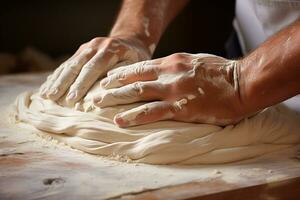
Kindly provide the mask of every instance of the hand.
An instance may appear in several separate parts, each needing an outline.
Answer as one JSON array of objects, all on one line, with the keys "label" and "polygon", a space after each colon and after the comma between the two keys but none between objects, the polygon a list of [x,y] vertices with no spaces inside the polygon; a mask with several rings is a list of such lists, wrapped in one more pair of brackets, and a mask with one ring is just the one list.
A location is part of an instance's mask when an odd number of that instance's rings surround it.
[{"label": "hand", "polygon": [[94,97],[94,105],[101,107],[112,106],[120,104],[127,104],[142,101],[151,101],[151,102],[116,115],[114,120],[117,125],[124,127],[171,119],[172,120],[187,122],[206,123],[220,125],[225,125],[238,122],[244,117],[243,109],[243,105],[241,101],[239,89],[239,71],[240,65],[239,61],[228,60],[224,58],[207,54],[196,54],[178,53],[166,57],[154,60],[140,62],[130,66],[117,68],[109,72],[107,77],[102,80],[100,84],[108,91],[104,94],[99,94]]},{"label": "hand", "polygon": [[41,96],[55,101],[62,97],[67,91],[66,100],[69,104],[73,104],[82,98],[93,84],[110,69],[117,64],[121,62],[130,64],[151,58],[149,49],[143,45],[141,41],[132,37],[98,37],[80,46],[76,53],[55,70],[53,74],[49,76],[46,82],[41,86],[40,91]]}]

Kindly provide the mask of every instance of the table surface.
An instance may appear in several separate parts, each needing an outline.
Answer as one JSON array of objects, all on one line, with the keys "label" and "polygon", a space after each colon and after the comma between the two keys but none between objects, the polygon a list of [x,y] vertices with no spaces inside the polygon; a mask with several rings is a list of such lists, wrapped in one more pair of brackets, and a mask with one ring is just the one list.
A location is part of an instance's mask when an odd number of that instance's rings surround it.
[{"label": "table surface", "polygon": [[87,154],[63,145],[39,137],[25,128],[13,126],[8,122],[8,116],[9,106],[20,92],[36,88],[45,80],[46,74],[22,74],[0,77],[0,108],[3,114],[0,118],[0,199],[111,199],[246,199],[300,199],[300,160],[296,156],[292,157],[288,156],[295,148],[263,156],[259,158],[237,163],[218,165],[179,166],[169,165],[149,165],[137,163],[125,163]]}]

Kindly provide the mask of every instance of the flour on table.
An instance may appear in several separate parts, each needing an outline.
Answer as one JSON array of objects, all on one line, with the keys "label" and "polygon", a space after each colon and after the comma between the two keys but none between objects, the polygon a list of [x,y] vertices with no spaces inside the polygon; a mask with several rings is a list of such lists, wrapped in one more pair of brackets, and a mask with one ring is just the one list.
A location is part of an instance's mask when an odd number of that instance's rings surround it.
[{"label": "flour on table", "polygon": [[285,148],[293,146],[300,142],[300,116],[282,105],[279,105],[265,109],[258,114],[250,118],[245,119],[235,126],[231,125],[224,127],[206,124],[189,123],[170,121],[164,121],[128,128],[121,128],[115,125],[113,121],[114,116],[119,113],[143,104],[140,103],[102,108],[93,106],[92,99],[93,95],[97,92],[105,92],[97,81],[82,101],[76,104],[76,107],[67,107],[66,102],[62,101],[55,102],[41,98],[37,93],[27,92],[20,95],[17,99],[14,107],[14,111],[16,122],[21,123],[26,123],[33,131],[37,129],[44,134],[64,143],[74,148],[93,154],[105,156],[114,156],[125,157],[137,162],[156,164],[212,164],[232,162],[248,159]]}]

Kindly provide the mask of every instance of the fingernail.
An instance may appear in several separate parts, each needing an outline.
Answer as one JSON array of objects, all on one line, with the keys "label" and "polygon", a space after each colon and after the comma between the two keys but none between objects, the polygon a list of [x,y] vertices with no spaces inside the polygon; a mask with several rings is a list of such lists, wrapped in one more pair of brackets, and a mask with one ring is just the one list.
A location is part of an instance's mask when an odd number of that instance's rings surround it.
[{"label": "fingernail", "polygon": [[67,95],[66,99],[69,100],[75,99],[76,95],[76,92],[71,92]]},{"label": "fingernail", "polygon": [[98,96],[99,97],[94,97],[93,100],[94,104],[99,104],[101,102],[102,98],[100,95],[100,97]]},{"label": "fingernail", "polygon": [[118,126],[122,127],[126,127],[130,124],[128,122],[121,117],[117,115],[116,114],[114,121]]}]

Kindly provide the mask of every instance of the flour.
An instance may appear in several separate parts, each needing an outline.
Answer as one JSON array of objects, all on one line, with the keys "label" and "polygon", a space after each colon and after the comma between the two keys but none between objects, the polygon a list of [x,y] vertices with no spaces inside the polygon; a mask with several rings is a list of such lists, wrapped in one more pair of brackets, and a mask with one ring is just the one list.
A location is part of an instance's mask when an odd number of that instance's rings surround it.
[{"label": "flour", "polygon": [[150,37],[149,26],[150,21],[149,18],[145,17],[144,18],[143,23],[145,31],[145,35],[148,37]]},{"label": "flour", "polygon": [[188,96],[187,94],[187,99],[190,100],[192,100],[196,98],[196,96],[191,94],[189,94]]},{"label": "flour", "polygon": [[175,108],[175,110],[179,110],[183,109],[183,105],[187,104],[188,103],[187,99],[182,99],[178,101],[174,101],[176,102],[173,104]]},{"label": "flour", "polygon": [[151,44],[148,48],[150,51],[152,55],[156,47],[156,45],[154,44],[155,43]]},{"label": "flour", "polygon": [[200,87],[198,87],[198,90],[201,95],[204,95],[205,94],[204,90]]},{"label": "flour", "polygon": [[[133,124],[136,119],[138,115],[143,114],[141,113],[147,114],[148,109],[150,109],[146,106],[148,105],[142,105],[144,106],[134,108],[129,111],[122,113],[118,115],[117,114],[117,118],[120,118],[128,123],[130,123],[130,125],[136,125],[134,124]],[[116,119],[116,117],[114,118]]]},{"label": "flour", "polygon": [[[84,109],[84,113],[85,111],[86,113],[91,111],[95,109],[95,106],[92,104],[90,105]],[[76,108],[75,107],[75,109],[76,109]]]},{"label": "flour", "polygon": [[[100,85],[104,88],[108,88],[106,89],[112,88],[116,88],[122,86],[122,83],[119,81],[125,78],[124,76],[123,77],[119,76],[120,77],[116,78],[114,76],[110,76],[106,78],[106,82],[101,82]],[[123,75],[125,74],[121,73],[121,75]]]},{"label": "flour", "polygon": [[132,85],[127,85],[122,88],[122,90],[115,89],[111,89],[106,91],[101,95],[101,99],[99,100],[96,99],[95,105],[102,107],[107,107],[113,105],[125,104],[130,103],[136,102],[140,99],[140,95],[143,91],[143,90],[139,82],[137,82]]},{"label": "flour", "polygon": [[[155,164],[209,164],[233,162],[256,157],[271,152],[294,146],[300,142],[300,116],[280,104],[266,109],[251,117],[247,118],[235,125],[221,126],[208,124],[188,123],[173,121],[161,121],[128,128],[120,128],[113,122],[119,119],[131,125],[135,125],[139,117],[152,111],[160,106],[164,106],[161,101],[155,102],[138,103],[145,94],[146,88],[143,82],[137,82],[123,86],[121,80],[130,73],[137,75],[149,69],[153,75],[159,75],[152,86],[152,90],[167,85],[173,85],[186,78],[194,75],[199,66],[204,64],[202,59],[208,59],[212,55],[200,54],[192,61],[193,67],[189,72],[161,73],[150,67],[154,64],[150,61],[139,62],[129,67],[119,67],[108,72],[109,76],[115,76],[115,79],[106,79],[99,87],[100,79],[95,83],[81,101],[73,105],[68,103],[64,97],[55,102],[41,97],[36,93],[24,93],[17,98],[15,108],[15,121],[25,123],[34,130],[38,129],[43,133],[72,147],[93,154],[112,157],[125,158],[134,162],[141,162]],[[163,107],[159,117],[164,120],[175,119],[174,111],[185,111],[185,107],[196,98],[205,95],[207,91],[198,86],[198,92],[182,94],[172,105],[174,109]],[[221,76],[211,76],[208,72],[202,79],[213,86],[225,82],[222,86],[236,89],[235,85],[238,77],[235,62],[225,63],[220,62],[215,64],[220,73],[234,73],[234,80],[229,83]],[[127,51],[126,58],[138,59],[136,51]],[[205,122],[214,124],[217,120],[215,116],[205,116]],[[116,63],[120,58],[113,55],[108,64]],[[218,121],[228,125],[230,119],[218,119]],[[201,119],[202,112],[192,116]],[[100,68],[95,74],[100,74],[104,69]],[[167,105],[173,97],[167,97]],[[54,80],[55,76],[51,75],[48,80]],[[118,88],[107,89],[113,86]]]}]

